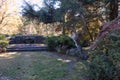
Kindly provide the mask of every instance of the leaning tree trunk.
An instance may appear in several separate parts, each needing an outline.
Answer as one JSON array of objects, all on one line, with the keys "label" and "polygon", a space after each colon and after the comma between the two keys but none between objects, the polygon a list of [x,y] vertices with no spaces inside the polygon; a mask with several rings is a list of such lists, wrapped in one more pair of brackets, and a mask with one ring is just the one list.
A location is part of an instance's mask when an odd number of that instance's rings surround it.
[{"label": "leaning tree trunk", "polygon": [[62,31],[62,35],[65,35],[65,23],[63,23],[61,29]]},{"label": "leaning tree trunk", "polygon": [[72,28],[73,33],[72,34],[71,38],[72,38],[74,42],[76,47],[78,48],[76,49],[80,52],[79,53],[78,57],[81,58],[82,56],[82,51],[83,53],[82,47],[80,41],[80,35],[77,34],[79,33],[77,33],[75,28]]},{"label": "leaning tree trunk", "polygon": [[73,33],[72,34],[72,38],[79,52],[79,58],[84,58],[82,57],[84,54],[80,40],[82,34],[83,37],[84,35],[88,29],[86,21],[83,15],[81,14],[78,16],[79,18],[83,23],[83,26],[82,31],[80,36],[80,33],[77,32],[75,27],[71,26],[73,27],[70,27]]},{"label": "leaning tree trunk", "polygon": [[80,19],[83,23],[82,35],[83,35],[87,32],[92,42],[94,40],[92,35],[89,30],[85,17],[81,14],[79,15]]}]

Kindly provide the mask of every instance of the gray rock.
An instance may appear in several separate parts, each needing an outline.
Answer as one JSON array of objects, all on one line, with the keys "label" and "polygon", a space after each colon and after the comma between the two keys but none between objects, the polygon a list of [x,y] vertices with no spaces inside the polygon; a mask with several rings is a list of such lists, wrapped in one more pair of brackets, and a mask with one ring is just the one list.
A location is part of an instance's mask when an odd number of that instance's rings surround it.
[{"label": "gray rock", "polygon": [[86,60],[88,58],[88,54],[87,56],[88,52],[89,51],[82,50],[82,54],[80,56],[80,53],[78,49],[77,48],[74,48],[70,49],[66,51],[66,55],[75,56],[83,60]]}]

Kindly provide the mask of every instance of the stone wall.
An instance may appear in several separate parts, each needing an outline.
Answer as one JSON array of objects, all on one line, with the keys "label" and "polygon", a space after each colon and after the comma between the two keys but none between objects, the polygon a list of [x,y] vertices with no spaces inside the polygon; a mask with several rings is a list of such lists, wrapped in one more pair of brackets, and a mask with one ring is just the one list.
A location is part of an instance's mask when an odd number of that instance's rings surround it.
[{"label": "stone wall", "polygon": [[9,44],[44,44],[45,42],[45,40],[46,38],[42,36],[38,35],[18,35],[11,37],[9,41]]}]

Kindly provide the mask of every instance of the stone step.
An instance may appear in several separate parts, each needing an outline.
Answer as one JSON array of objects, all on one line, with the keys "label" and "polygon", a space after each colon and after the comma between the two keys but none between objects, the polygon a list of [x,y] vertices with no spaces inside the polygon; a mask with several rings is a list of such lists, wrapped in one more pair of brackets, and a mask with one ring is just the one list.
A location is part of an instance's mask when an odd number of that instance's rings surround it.
[{"label": "stone step", "polygon": [[46,45],[44,44],[11,44],[7,46],[7,50],[8,52],[13,51],[43,51],[48,50]]},{"label": "stone step", "polygon": [[31,47],[27,48],[7,48],[7,50],[8,52],[13,51],[44,51],[48,50],[47,47]]},{"label": "stone step", "polygon": [[40,44],[16,44],[12,45],[8,45],[7,47],[7,51],[43,51],[48,50],[46,45]]},{"label": "stone step", "polygon": [[48,48],[45,46],[34,47],[26,46],[21,47],[17,46],[19,47],[7,47],[7,49],[24,49],[22,48],[26,49],[37,48],[35,49],[40,48]]}]

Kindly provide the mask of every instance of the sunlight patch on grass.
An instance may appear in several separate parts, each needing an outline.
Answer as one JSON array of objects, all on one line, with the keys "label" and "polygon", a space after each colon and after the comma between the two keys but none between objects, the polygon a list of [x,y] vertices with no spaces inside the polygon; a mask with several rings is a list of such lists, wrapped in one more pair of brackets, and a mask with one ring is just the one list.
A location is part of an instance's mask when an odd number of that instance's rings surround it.
[{"label": "sunlight patch on grass", "polygon": [[59,60],[57,61],[67,62],[67,63],[72,61],[70,60],[65,60],[60,58],[56,60]]},{"label": "sunlight patch on grass", "polygon": [[15,57],[15,55],[18,55],[17,52],[13,52],[9,53],[1,53],[0,55],[0,59],[3,58],[10,59]]}]

